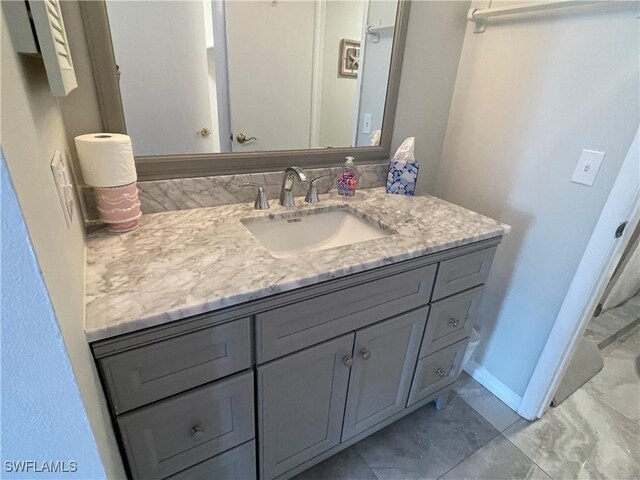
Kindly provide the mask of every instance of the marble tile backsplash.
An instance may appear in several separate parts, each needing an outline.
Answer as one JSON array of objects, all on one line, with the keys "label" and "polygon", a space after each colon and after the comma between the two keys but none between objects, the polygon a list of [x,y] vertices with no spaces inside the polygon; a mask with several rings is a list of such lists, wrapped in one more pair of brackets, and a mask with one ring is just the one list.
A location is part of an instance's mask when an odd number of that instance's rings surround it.
[{"label": "marble tile backsplash", "polygon": [[[253,202],[257,193],[255,188],[242,189],[241,184],[246,181],[263,185],[269,200],[276,200],[279,196],[283,172],[271,172],[174,179],[138,182],[139,196],[143,213],[153,213],[203,207],[209,207],[236,203]],[[388,168],[388,164],[356,166],[360,177],[359,188],[364,189],[385,186]],[[329,175],[317,182],[319,193],[326,193],[335,188],[336,180],[342,167],[306,169],[311,178]],[[83,190],[87,222],[99,219],[92,188],[86,186]],[[294,181],[294,196],[305,195],[308,184]]]}]

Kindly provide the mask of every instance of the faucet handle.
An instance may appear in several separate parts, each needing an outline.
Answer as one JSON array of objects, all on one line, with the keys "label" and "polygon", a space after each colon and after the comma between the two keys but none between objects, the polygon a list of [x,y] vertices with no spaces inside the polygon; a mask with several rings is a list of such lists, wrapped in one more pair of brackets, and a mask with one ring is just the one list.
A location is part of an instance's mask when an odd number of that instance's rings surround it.
[{"label": "faucet handle", "polygon": [[325,178],[333,176],[328,174],[327,175],[323,175],[315,178],[310,181],[306,196],[305,197],[305,202],[313,204],[319,202],[319,197],[317,188],[316,181]]},{"label": "faucet handle", "polygon": [[256,199],[254,203],[254,209],[268,209],[270,208],[266,194],[262,185],[255,183],[247,182],[243,182],[241,185],[242,188],[256,187],[258,189],[258,193]]},{"label": "faucet handle", "polygon": [[325,174],[312,179],[310,182],[311,184],[315,184],[316,181],[321,179],[324,178],[332,177],[334,175],[330,174]]}]

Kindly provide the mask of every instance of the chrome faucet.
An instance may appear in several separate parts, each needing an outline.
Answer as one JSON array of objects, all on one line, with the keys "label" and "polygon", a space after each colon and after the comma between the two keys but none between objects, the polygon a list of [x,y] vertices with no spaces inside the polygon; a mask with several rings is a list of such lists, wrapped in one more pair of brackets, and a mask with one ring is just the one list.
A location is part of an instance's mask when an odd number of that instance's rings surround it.
[{"label": "chrome faucet", "polygon": [[287,207],[293,207],[295,204],[292,190],[293,184],[293,176],[297,176],[298,180],[304,182],[308,180],[306,172],[299,167],[293,166],[287,168],[284,173],[280,195],[280,205]]},{"label": "chrome faucet", "polygon": [[318,193],[318,189],[316,183],[317,181],[327,177],[331,177],[333,175],[323,175],[312,179],[309,183],[309,187],[305,198],[305,202],[313,204],[313,203],[317,203],[320,201]]},{"label": "chrome faucet", "polygon": [[243,182],[241,185],[242,188],[256,187],[258,190],[257,196],[254,203],[254,209],[262,210],[263,209],[268,209],[270,208],[266,194],[262,185],[255,183],[247,182]]}]

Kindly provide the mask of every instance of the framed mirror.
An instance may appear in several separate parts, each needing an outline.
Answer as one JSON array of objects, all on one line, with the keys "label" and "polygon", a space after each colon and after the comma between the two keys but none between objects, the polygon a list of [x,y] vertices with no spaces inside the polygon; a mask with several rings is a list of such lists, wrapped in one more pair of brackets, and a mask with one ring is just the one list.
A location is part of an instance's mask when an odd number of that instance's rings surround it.
[{"label": "framed mirror", "polygon": [[140,180],[189,177],[279,170],[291,165],[322,167],[340,165],[346,155],[355,156],[359,163],[387,162],[389,155],[410,3],[402,0],[143,0],[133,1],[104,0],[80,3],[104,125],[106,131],[131,135]]}]

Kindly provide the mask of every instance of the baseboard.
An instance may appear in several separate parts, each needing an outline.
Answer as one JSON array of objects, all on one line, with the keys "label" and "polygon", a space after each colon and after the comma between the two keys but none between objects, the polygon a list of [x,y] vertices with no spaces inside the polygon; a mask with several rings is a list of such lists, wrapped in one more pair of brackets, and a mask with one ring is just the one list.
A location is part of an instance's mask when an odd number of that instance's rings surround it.
[{"label": "baseboard", "polygon": [[469,375],[504,403],[512,409],[517,412],[518,409],[522,401],[522,397],[516,393],[499,380],[484,367],[473,360],[470,360],[464,369]]}]

